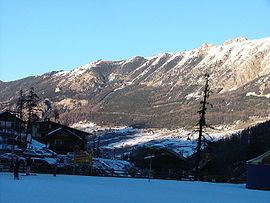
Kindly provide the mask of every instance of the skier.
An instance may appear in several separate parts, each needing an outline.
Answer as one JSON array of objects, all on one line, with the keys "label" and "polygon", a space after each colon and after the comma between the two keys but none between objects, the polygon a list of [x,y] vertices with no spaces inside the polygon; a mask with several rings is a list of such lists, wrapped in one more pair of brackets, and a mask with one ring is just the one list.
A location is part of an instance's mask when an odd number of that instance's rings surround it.
[{"label": "skier", "polygon": [[26,175],[29,176],[31,172],[31,166],[32,168],[33,160],[30,158],[32,157],[28,157],[26,160]]},{"label": "skier", "polygon": [[15,180],[19,180],[19,172],[20,162],[18,158],[16,158],[14,164],[14,178]]}]

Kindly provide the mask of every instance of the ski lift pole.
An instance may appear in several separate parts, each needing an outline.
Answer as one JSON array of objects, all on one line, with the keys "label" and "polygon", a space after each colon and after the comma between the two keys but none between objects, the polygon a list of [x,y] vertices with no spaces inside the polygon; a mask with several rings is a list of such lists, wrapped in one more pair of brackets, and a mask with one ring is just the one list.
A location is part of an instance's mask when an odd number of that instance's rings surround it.
[{"label": "ski lift pole", "polygon": [[149,169],[148,178],[148,182],[150,182],[151,176],[152,164],[152,160],[150,157],[149,165]]},{"label": "ski lift pole", "polygon": [[148,177],[148,181],[149,183],[151,178],[152,164],[152,158],[154,157],[153,154],[154,156],[154,151],[151,149],[150,148],[148,153],[149,157],[149,170]]}]

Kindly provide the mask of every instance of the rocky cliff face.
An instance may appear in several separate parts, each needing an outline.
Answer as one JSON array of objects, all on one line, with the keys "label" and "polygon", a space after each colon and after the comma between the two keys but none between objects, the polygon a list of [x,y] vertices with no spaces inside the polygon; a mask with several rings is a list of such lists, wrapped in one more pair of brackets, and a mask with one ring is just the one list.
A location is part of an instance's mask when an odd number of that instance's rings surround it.
[{"label": "rocky cliff face", "polygon": [[167,126],[171,127],[195,125],[198,119],[196,113],[199,107],[199,102],[204,84],[204,74],[209,73],[211,77],[210,85],[213,92],[210,99],[214,106],[208,113],[208,118],[212,124],[228,124],[240,120],[247,120],[257,117],[267,117],[269,113],[268,106],[268,99],[270,95],[270,38],[255,40],[248,40],[244,38],[237,38],[225,42],[221,45],[205,44],[196,49],[177,53],[165,53],[146,58],[137,56],[127,60],[119,61],[107,61],[101,60],[82,66],[71,71],[63,71],[47,73],[41,76],[31,77],[16,81],[0,83],[1,94],[0,99],[2,108],[13,104],[18,94],[19,90],[34,87],[39,95],[44,98],[50,98],[61,110],[63,122],[71,123],[83,120],[90,120],[98,122],[117,124],[139,124],[162,127]]}]

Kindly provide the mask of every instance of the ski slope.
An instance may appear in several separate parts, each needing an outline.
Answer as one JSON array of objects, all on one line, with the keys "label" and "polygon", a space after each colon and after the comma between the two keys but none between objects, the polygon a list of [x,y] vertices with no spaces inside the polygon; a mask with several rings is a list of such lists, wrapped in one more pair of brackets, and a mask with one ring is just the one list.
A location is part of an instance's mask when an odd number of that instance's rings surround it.
[{"label": "ski slope", "polygon": [[95,177],[83,176],[59,175],[55,176],[44,174],[39,174],[36,176],[21,176],[21,180],[14,180],[11,173],[0,173],[0,202],[7,203],[83,203],[89,202],[96,203],[166,203],[193,202],[251,202],[269,202],[270,196],[270,191],[249,190],[242,184],[230,184],[216,183],[198,182],[180,181],[156,180],[121,178]]}]

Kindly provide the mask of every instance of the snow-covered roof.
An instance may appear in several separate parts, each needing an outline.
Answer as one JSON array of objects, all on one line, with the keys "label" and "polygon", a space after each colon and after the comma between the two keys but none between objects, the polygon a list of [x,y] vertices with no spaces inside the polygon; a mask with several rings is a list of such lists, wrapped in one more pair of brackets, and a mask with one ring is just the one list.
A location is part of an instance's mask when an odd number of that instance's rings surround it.
[{"label": "snow-covered roof", "polygon": [[49,123],[53,125],[58,126],[58,128],[61,128],[66,129],[70,131],[74,131],[79,132],[83,134],[89,134],[88,132],[84,131],[74,128],[68,126],[58,123],[51,121],[37,121],[34,123]]},{"label": "snow-covered roof", "polygon": [[58,128],[48,133],[48,135],[50,135],[61,130],[62,129],[64,128],[61,127],[59,128]]},{"label": "snow-covered roof", "polygon": [[82,138],[69,130],[61,127],[48,133],[48,137],[49,136],[55,133],[62,131],[67,132],[72,135],[81,140],[84,140]]},{"label": "snow-covered roof", "polygon": [[[178,158],[183,160],[186,159],[180,152],[177,152],[172,149],[169,148],[165,146],[151,146],[143,145],[140,147],[146,148],[160,150],[162,150]],[[159,154],[152,154],[144,157],[143,159],[151,159],[157,157],[162,156],[163,153]]]}]

